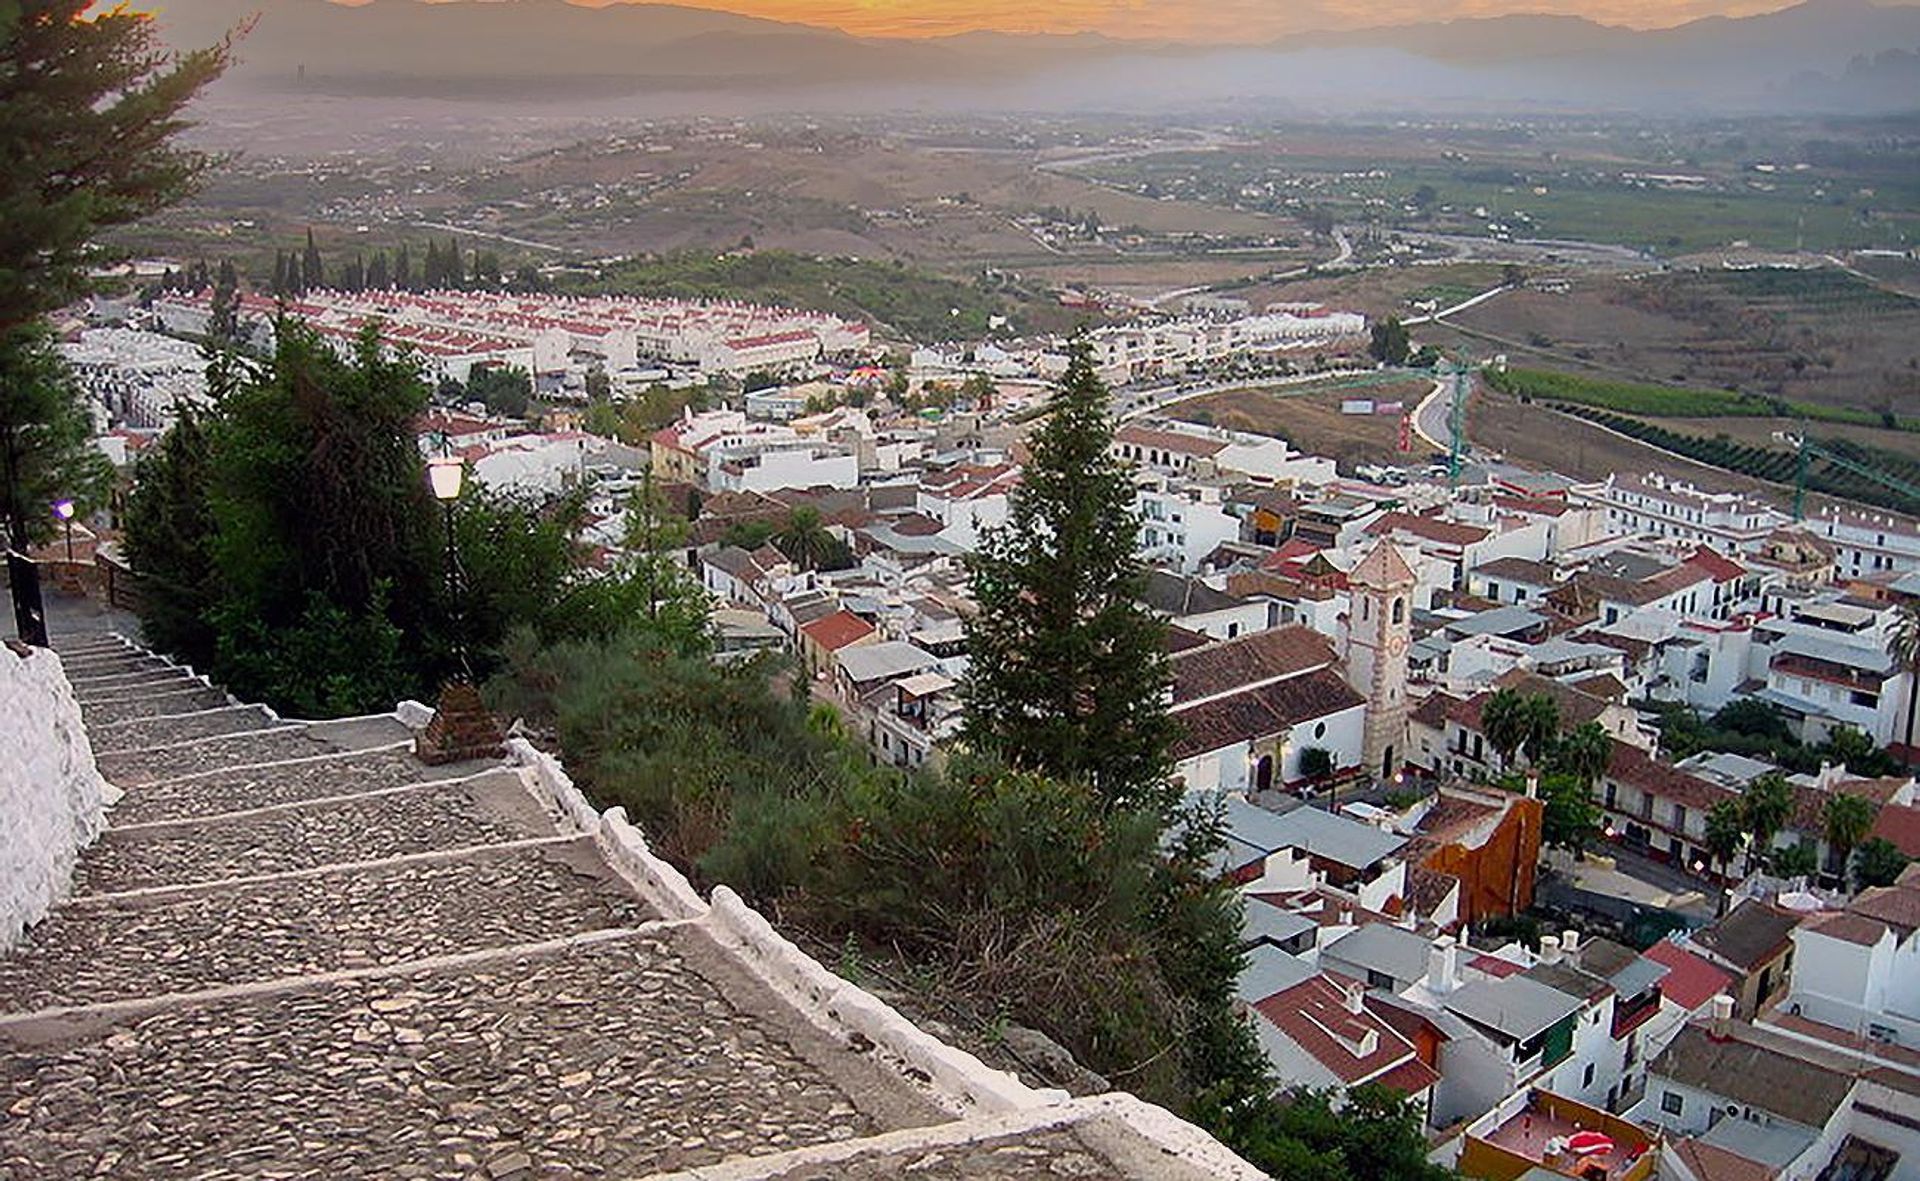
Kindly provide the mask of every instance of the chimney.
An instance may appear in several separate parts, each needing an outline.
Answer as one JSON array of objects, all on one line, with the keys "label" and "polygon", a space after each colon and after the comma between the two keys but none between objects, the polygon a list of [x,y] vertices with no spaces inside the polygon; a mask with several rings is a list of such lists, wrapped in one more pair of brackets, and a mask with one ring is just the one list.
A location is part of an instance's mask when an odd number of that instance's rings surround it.
[{"label": "chimney", "polygon": [[1444,996],[1451,993],[1458,985],[1457,959],[1458,951],[1456,940],[1450,935],[1443,935],[1433,943],[1430,950],[1427,983],[1429,990],[1436,995]]},{"label": "chimney", "polygon": [[1712,997],[1711,1008],[1712,1016],[1710,1036],[1713,1040],[1722,1042],[1730,1040],[1734,1006],[1734,999],[1730,996],[1722,994]]},{"label": "chimney", "polygon": [[1537,770],[1530,768],[1527,773],[1525,781],[1525,792],[1526,798],[1533,799],[1539,798],[1539,774]]},{"label": "chimney", "polygon": [[1561,944],[1564,955],[1571,960],[1577,958],[1581,938],[1580,933],[1574,930],[1565,930],[1561,938]]},{"label": "chimney", "polygon": [[1349,982],[1344,987],[1344,1001],[1347,1011],[1354,1014],[1359,1014],[1363,1012],[1364,1004],[1364,987],[1356,982]]},{"label": "chimney", "polygon": [[1552,935],[1546,935],[1541,937],[1539,952],[1539,962],[1546,964],[1558,964],[1561,959],[1561,945],[1559,937]]}]

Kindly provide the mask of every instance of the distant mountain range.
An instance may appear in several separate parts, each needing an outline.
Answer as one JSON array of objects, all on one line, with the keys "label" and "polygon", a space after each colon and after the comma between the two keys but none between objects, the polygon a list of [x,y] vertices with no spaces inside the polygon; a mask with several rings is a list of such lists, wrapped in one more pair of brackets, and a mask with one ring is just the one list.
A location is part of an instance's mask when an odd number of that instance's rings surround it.
[{"label": "distant mountain range", "polygon": [[[170,0],[160,17],[169,39],[180,46],[207,42],[257,12],[257,22],[240,47],[236,81],[347,92],[516,92],[528,97],[595,91],[724,90],[737,93],[862,97],[869,102],[910,93],[930,101],[1001,107],[1142,107],[1270,100],[1323,103],[1427,99],[1578,106],[1741,107],[1795,105],[1815,93],[1788,80],[1810,74],[1843,75],[1853,58],[1895,48],[1920,48],[1920,6],[1879,6],[1865,0],[1818,0],[1748,19],[1708,18],[1670,29],[1637,31],[1566,16],[1520,15],[1301,35],[1268,45],[1232,48],[1138,43],[1097,36],[1027,36],[986,32],[926,40],[866,40],[837,31],[673,5],[617,4],[592,9],[554,0],[434,3],[386,0],[350,7],[323,0]],[[1920,108],[1920,96],[1872,88],[1869,106]]]}]

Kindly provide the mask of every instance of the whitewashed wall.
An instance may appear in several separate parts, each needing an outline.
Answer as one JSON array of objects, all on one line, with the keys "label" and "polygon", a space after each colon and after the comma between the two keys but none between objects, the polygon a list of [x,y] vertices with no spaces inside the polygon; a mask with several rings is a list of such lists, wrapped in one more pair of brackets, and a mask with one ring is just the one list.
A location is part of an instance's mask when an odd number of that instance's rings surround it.
[{"label": "whitewashed wall", "polygon": [[99,774],[81,719],[80,709],[56,654],[46,649],[30,649],[25,656],[9,646],[0,648],[0,949],[15,943],[25,927],[44,917],[67,892],[78,850],[91,843],[105,827],[106,795],[113,790]]}]

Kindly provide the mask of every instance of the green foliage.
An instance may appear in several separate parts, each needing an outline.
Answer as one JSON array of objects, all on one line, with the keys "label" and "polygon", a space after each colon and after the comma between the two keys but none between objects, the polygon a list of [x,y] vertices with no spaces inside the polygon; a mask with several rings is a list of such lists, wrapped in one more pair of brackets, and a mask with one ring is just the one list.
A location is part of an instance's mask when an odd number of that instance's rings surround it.
[{"label": "green foliage", "polygon": [[1246,1159],[1273,1176],[1297,1181],[1446,1181],[1454,1174],[1426,1159],[1428,1150],[1418,1110],[1404,1097],[1376,1085],[1364,1085],[1348,1091],[1307,1091],[1279,1100],[1261,1096],[1211,1096],[1196,1118],[1239,1151]]},{"label": "green foliage", "polygon": [[1530,762],[1542,762],[1553,749],[1559,734],[1560,720],[1558,707],[1551,697],[1541,694],[1524,695],[1511,688],[1503,688],[1492,694],[1482,708],[1482,727],[1489,745],[1499,754],[1504,766],[1516,755],[1525,755]]},{"label": "green foliage", "polygon": [[57,527],[50,506],[60,499],[72,499],[80,516],[105,505],[113,483],[113,471],[103,454],[91,445],[92,421],[80,393],[50,337],[35,325],[0,333],[0,499],[0,524],[13,544],[20,548],[53,537]]},{"label": "green foliage", "polygon": [[89,269],[101,261],[91,248],[99,230],[130,223],[188,196],[214,159],[174,144],[186,107],[228,65],[228,44],[175,55],[162,44],[153,17],[130,7],[93,9],[87,0],[13,0],[0,8],[0,76],[5,79],[4,116],[0,122],[0,253],[0,337],[9,337],[40,316],[86,293]]},{"label": "green foliage", "polygon": [[1389,317],[1384,320],[1375,322],[1371,327],[1369,354],[1376,361],[1395,366],[1405,365],[1411,352],[1411,341],[1404,324],[1396,317]]},{"label": "green foliage", "polygon": [[1800,878],[1811,877],[1818,869],[1817,849],[1810,843],[1798,843],[1784,848],[1773,850],[1768,859],[1770,871],[1776,876],[1783,878]]},{"label": "green foliage", "polygon": [[1793,737],[1783,716],[1770,704],[1745,699],[1730,704],[1705,721],[1686,707],[1675,703],[1645,702],[1639,704],[1655,715],[1661,734],[1661,747],[1668,759],[1676,761],[1704,751],[1740,754],[1768,761],[1791,772],[1816,773],[1823,763],[1842,763],[1859,776],[1891,775],[1899,769],[1894,758],[1851,727],[1836,727],[1825,743],[1806,746]]},{"label": "green foliage", "polygon": [[605,269],[597,279],[573,285],[578,290],[613,293],[641,293],[663,297],[744,299],[820,310],[852,318],[875,320],[912,340],[975,339],[988,335],[990,317],[1014,313],[1002,298],[973,285],[898,264],[799,255],[778,251],[762,251],[746,254],[685,253],[621,263]]},{"label": "green foliage", "polygon": [[1884,838],[1875,837],[1864,842],[1856,852],[1852,868],[1855,890],[1894,885],[1910,861],[1897,846]]},{"label": "green foliage", "polygon": [[1132,480],[1112,454],[1108,396],[1084,345],[1076,347],[1062,387],[1049,402],[1050,417],[1031,437],[1031,454],[1005,526],[990,531],[967,563],[978,611],[966,624],[970,666],[965,683],[966,741],[976,750],[995,753],[1015,767],[1087,782],[1116,806],[1144,806],[1165,812],[1172,804],[1167,751],[1173,730],[1162,700],[1168,677],[1162,624],[1139,603],[1144,576],[1134,551],[1137,531]]},{"label": "green foliage", "polygon": [[1298,763],[1300,774],[1310,782],[1320,782],[1331,777],[1335,770],[1335,758],[1331,751],[1323,747],[1309,746],[1300,751]]},{"label": "green foliage", "polygon": [[1777,705],[1755,698],[1743,697],[1730,702],[1715,713],[1710,723],[1713,728],[1769,741],[1785,741],[1792,738],[1787,718]]},{"label": "green foliage", "polygon": [[1920,420],[1906,419],[1887,424],[1877,415],[1850,408],[1764,397],[1749,393],[1682,387],[1602,378],[1579,374],[1527,368],[1511,368],[1487,373],[1488,384],[1501,392],[1525,400],[1589,408],[1640,417],[1665,418],[1782,417],[1873,426],[1889,425],[1897,429],[1920,430]]},{"label": "green foliage", "polygon": [[211,552],[215,527],[207,491],[212,475],[211,441],[200,413],[189,403],[182,403],[175,424],[139,459],[138,479],[127,501],[126,552],[133,568],[140,572],[142,635],[156,650],[173,653],[198,669],[212,667],[217,636],[205,612],[218,596],[217,574]]},{"label": "green foliage", "polygon": [[801,571],[830,571],[850,568],[855,562],[848,544],[827,529],[817,508],[802,504],[790,511],[786,522],[770,533],[771,543]]},{"label": "green foliage", "polygon": [[1573,779],[1583,791],[1589,791],[1607,770],[1612,754],[1613,740],[1599,722],[1587,722],[1553,744],[1548,759],[1550,768]]},{"label": "green foliage", "polygon": [[1713,804],[1705,819],[1705,847],[1723,873],[1746,841],[1745,812],[1737,799],[1724,799]]},{"label": "green foliage", "polygon": [[515,367],[477,367],[470,373],[466,388],[466,399],[482,402],[490,412],[510,417],[520,417],[526,414],[532,397],[533,385],[531,378],[525,370]]},{"label": "green foliage", "polygon": [[1590,784],[1584,783],[1575,775],[1555,772],[1541,776],[1538,790],[1543,803],[1542,841],[1551,846],[1578,852],[1588,847],[1599,833],[1603,812],[1592,797]]},{"label": "green foliage", "polygon": [[1745,829],[1752,841],[1748,853],[1750,870],[1756,856],[1770,855],[1774,837],[1792,816],[1793,802],[1792,787],[1781,774],[1769,772],[1749,782],[1742,791],[1740,801]]}]

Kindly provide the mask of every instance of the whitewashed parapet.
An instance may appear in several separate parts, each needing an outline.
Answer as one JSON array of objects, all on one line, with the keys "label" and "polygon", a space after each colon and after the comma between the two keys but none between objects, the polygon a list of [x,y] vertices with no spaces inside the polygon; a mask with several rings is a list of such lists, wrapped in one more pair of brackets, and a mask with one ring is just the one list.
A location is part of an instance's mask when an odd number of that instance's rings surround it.
[{"label": "whitewashed parapet", "polygon": [[600,826],[600,816],[579,790],[556,758],[540,750],[523,738],[512,738],[507,741],[508,758],[527,772],[523,777],[543,804],[566,821],[578,832],[596,834]]},{"label": "whitewashed parapet", "polygon": [[985,1065],[977,1057],[935,1039],[872,994],[837,976],[772,928],[771,924],[725,885],[714,888],[710,912],[703,925],[769,986],[819,1024],[833,1025],[860,1035],[924,1083],[960,1115],[1018,1110],[1065,1100],[1065,1092],[1030,1088],[1011,1074]]},{"label": "whitewashed parapet", "polygon": [[17,650],[10,645],[0,650],[0,767],[0,948],[11,945],[27,926],[41,920],[68,891],[78,851],[91,843],[105,827],[104,808],[117,793],[98,772],[77,699],[55,653],[47,649]]},{"label": "whitewashed parapet", "polygon": [[622,807],[613,807],[602,816],[595,841],[604,858],[636,887],[644,898],[666,918],[673,920],[696,920],[706,916],[709,908],[678,869],[652,852],[638,829],[629,822]]}]

